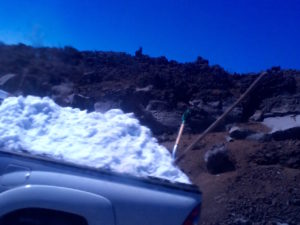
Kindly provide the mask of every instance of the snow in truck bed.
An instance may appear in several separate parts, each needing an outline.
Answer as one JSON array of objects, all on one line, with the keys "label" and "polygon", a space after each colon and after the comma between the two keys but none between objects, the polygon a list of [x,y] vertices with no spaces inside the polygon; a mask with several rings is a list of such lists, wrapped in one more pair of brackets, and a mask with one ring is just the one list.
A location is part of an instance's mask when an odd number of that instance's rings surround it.
[{"label": "snow in truck bed", "polygon": [[168,150],[158,144],[156,139],[152,137],[150,130],[146,127],[140,125],[138,120],[134,118],[133,114],[124,114],[120,109],[114,109],[104,113],[94,112],[88,113],[85,111],[68,107],[60,107],[54,101],[47,97],[42,98],[33,96],[21,97],[10,97],[5,99],[0,106],[0,148],[14,152],[26,151],[29,154],[42,156],[46,155],[51,158],[63,160],[81,165],[87,165],[96,168],[101,168],[142,177],[152,176],[169,180],[175,182],[190,183],[188,177],[173,164],[172,157]]}]

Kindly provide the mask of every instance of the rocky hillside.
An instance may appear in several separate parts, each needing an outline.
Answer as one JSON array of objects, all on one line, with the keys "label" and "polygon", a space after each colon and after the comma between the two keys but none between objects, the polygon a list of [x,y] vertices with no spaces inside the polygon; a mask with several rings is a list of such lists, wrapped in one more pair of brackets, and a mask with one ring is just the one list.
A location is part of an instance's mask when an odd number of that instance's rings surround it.
[{"label": "rocky hillside", "polygon": [[[198,57],[195,62],[183,63],[168,60],[164,57],[154,58],[144,55],[140,49],[132,56],[125,53],[90,51],[81,52],[71,47],[59,48],[34,48],[20,44],[12,46],[0,45],[0,88],[13,94],[49,96],[61,105],[76,107],[89,110],[106,111],[112,108],[120,108],[126,112],[133,112],[143,124],[149,127],[160,142],[172,150],[183,112],[188,108],[192,112],[179,147],[179,153],[233,103],[247,88],[259,74],[230,74],[217,65],[211,66],[207,60]],[[179,165],[203,191],[204,197],[201,224],[300,224],[300,80],[300,70],[283,70],[279,67],[273,67],[254,90],[226,119],[219,127],[204,140],[195,147]]]}]

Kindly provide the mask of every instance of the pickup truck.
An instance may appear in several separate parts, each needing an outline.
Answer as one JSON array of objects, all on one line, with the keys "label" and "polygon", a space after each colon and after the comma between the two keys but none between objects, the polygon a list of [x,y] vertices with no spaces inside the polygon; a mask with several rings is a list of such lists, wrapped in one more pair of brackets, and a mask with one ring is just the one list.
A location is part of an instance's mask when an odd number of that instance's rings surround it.
[{"label": "pickup truck", "polygon": [[21,153],[11,152],[0,148],[0,225],[7,225],[194,225],[198,224],[201,202],[201,193],[196,186],[182,183],[172,183],[166,180],[151,177],[145,178],[140,178],[111,172],[70,163],[45,157],[31,155],[25,152]]}]

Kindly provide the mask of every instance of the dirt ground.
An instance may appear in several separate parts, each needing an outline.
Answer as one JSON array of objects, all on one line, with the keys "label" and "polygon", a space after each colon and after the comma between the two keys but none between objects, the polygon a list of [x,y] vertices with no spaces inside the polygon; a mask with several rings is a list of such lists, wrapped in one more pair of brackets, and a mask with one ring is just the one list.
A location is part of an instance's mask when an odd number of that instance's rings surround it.
[{"label": "dirt ground", "polygon": [[[200,189],[203,193],[203,201],[200,225],[225,224],[286,224],[295,225],[300,224],[300,164],[287,163],[292,160],[299,162],[300,156],[300,140],[270,141],[264,142],[244,140],[235,140],[231,142],[226,141],[227,132],[212,132],[192,150],[187,155],[179,164],[182,169]],[[233,163],[235,168],[231,171],[224,172],[217,174],[212,174],[208,171],[204,156],[206,152],[211,150],[215,144],[224,144],[228,150],[230,159]],[[179,155],[198,135],[184,134],[179,149]],[[171,150],[177,135],[171,135],[168,141],[161,143]],[[266,130],[262,125],[246,123],[241,125],[250,128],[256,128],[257,131]]]}]

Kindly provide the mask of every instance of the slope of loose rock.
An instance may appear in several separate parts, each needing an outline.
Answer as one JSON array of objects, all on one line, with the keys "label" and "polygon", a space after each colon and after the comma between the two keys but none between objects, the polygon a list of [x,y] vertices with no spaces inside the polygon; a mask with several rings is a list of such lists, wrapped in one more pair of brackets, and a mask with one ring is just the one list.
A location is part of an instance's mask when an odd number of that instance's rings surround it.
[{"label": "slope of loose rock", "polygon": [[[192,113],[186,125],[183,137],[178,150],[179,154],[186,147],[245,91],[258,75],[257,73],[247,74],[230,74],[217,65],[210,65],[208,61],[200,57],[189,63],[181,63],[161,57],[152,58],[139,51],[133,56],[125,53],[94,51],[79,51],[71,47],[57,48],[34,48],[21,44],[12,46],[0,45],[0,89],[19,95],[49,96],[62,106],[69,106],[87,110],[104,112],[113,108],[120,108],[125,112],[133,112],[143,125],[148,126],[161,143],[171,150],[175,140],[181,116],[186,109],[190,108]],[[190,152],[179,165],[190,178],[203,192],[203,204],[200,224],[284,224],[295,225],[300,224],[300,212],[299,195],[300,173],[299,136],[279,133],[275,138],[274,133],[260,122],[267,118],[299,115],[300,71],[290,69],[282,70],[279,66],[267,70],[268,74],[258,85],[254,91],[231,113],[219,127],[196,146],[196,150]],[[219,146],[224,146],[227,160],[232,166],[230,170],[224,170],[222,164],[214,164],[214,160],[220,157],[210,158],[209,164],[218,170],[218,174],[212,174],[208,168],[204,157],[207,152],[215,149]],[[228,140],[228,129],[234,126],[255,132],[245,138]],[[248,122],[250,117],[256,123]]]}]

